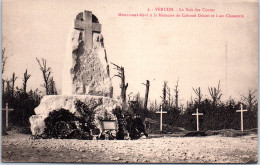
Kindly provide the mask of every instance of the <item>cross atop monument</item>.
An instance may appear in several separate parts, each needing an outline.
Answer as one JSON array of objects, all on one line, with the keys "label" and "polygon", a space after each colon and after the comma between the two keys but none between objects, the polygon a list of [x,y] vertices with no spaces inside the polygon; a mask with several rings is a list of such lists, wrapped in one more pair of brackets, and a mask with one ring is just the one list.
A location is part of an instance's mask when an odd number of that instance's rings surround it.
[{"label": "cross atop monument", "polygon": [[197,131],[199,131],[199,115],[203,115],[203,113],[199,113],[198,111],[198,107],[196,110],[196,113],[192,113],[192,115],[196,115],[197,123]]},{"label": "cross atop monument", "polygon": [[82,15],[82,17],[78,15],[74,22],[74,27],[75,29],[84,30],[84,43],[86,46],[87,51],[91,50],[91,49],[93,45],[93,32],[101,32],[101,24],[99,24],[97,18],[95,23],[92,21],[94,16],[91,11],[87,11],[85,10]]},{"label": "cross atop monument", "polygon": [[244,105],[240,104],[240,108],[242,108],[240,110],[236,110],[236,112],[240,112],[241,114],[241,132],[243,132],[243,112],[246,112],[248,110],[243,110],[243,106]]}]

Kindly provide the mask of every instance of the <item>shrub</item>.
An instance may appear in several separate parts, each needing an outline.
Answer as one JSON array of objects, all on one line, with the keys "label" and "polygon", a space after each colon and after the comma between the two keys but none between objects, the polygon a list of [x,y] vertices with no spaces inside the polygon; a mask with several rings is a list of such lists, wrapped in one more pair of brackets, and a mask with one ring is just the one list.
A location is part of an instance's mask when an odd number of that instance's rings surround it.
[{"label": "shrub", "polygon": [[46,126],[44,132],[45,136],[49,137],[60,138],[68,138],[73,131],[74,126],[72,126],[72,122],[76,120],[76,117],[70,112],[69,111],[64,109],[59,109],[61,110],[55,110],[49,113],[49,115],[44,121]]}]

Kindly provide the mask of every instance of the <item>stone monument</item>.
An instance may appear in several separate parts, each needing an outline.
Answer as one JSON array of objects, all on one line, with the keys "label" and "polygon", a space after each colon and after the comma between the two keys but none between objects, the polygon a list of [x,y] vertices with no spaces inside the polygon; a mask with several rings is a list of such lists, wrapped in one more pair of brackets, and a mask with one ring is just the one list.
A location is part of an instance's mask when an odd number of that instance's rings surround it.
[{"label": "stone monument", "polygon": [[101,25],[98,20],[96,16],[89,11],[86,11],[79,13],[74,21],[74,29],[72,33],[69,44],[69,49],[65,58],[64,67],[62,86],[62,94],[67,95],[84,95],[86,94],[100,96],[106,96],[113,97],[113,91],[112,84],[110,79],[109,70],[109,66],[107,58],[106,51],[104,47],[104,41],[103,37],[101,33]]},{"label": "stone monument", "polygon": [[43,135],[46,127],[45,123],[45,119],[49,116],[50,112],[57,111],[61,109],[67,110],[78,117],[87,118],[90,116],[85,116],[81,113],[77,112],[76,102],[79,101],[87,105],[87,109],[92,109],[94,113],[94,125],[102,132],[101,120],[107,120],[107,118],[117,121],[116,116],[111,112],[116,108],[121,107],[121,103],[117,99],[113,99],[113,90],[109,72],[109,66],[104,45],[104,39],[101,33],[101,25],[98,20],[98,18],[89,11],[86,11],[79,13],[74,21],[74,25],[72,35],[69,39],[69,50],[64,58],[63,74],[62,91],[62,95],[50,95],[44,96],[39,105],[35,110],[36,115],[31,116],[29,120],[30,120],[32,135]]}]

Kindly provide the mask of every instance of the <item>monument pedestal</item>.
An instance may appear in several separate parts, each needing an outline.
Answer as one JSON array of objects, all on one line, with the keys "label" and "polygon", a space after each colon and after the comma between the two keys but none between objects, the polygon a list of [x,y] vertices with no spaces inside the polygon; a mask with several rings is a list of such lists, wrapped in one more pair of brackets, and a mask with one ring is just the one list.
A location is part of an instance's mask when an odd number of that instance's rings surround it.
[{"label": "monument pedestal", "polygon": [[101,96],[83,95],[75,95],[71,96],[59,95],[47,95],[49,96],[44,96],[42,100],[41,101],[39,106],[35,108],[35,111],[36,115],[31,116],[30,119],[32,135],[34,135],[41,136],[44,132],[44,130],[46,127],[44,120],[49,116],[50,112],[54,112],[52,111],[57,110],[63,109],[67,110],[73,114],[77,117],[89,119],[90,117],[79,112],[76,104],[78,100],[86,105],[87,105],[86,111],[90,110],[93,111],[94,116],[94,120],[93,122],[97,129],[98,128],[102,133],[103,129],[101,121],[104,120],[113,120],[117,121],[117,120],[116,116],[112,113],[115,108],[117,107],[121,107],[121,102],[116,99]]}]

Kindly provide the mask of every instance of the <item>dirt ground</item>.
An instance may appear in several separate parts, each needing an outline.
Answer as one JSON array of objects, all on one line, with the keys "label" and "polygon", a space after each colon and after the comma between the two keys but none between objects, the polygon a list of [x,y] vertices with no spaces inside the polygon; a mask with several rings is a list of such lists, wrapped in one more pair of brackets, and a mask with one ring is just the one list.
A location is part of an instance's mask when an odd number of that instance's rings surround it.
[{"label": "dirt ground", "polygon": [[8,135],[2,136],[2,162],[67,162],[110,163],[257,163],[257,141],[258,139],[256,134],[252,134],[240,137],[221,137],[220,135],[201,137],[164,137],[133,140],[84,140],[68,139],[64,140],[60,139],[32,139],[30,135],[22,134],[15,131],[9,131]]}]

